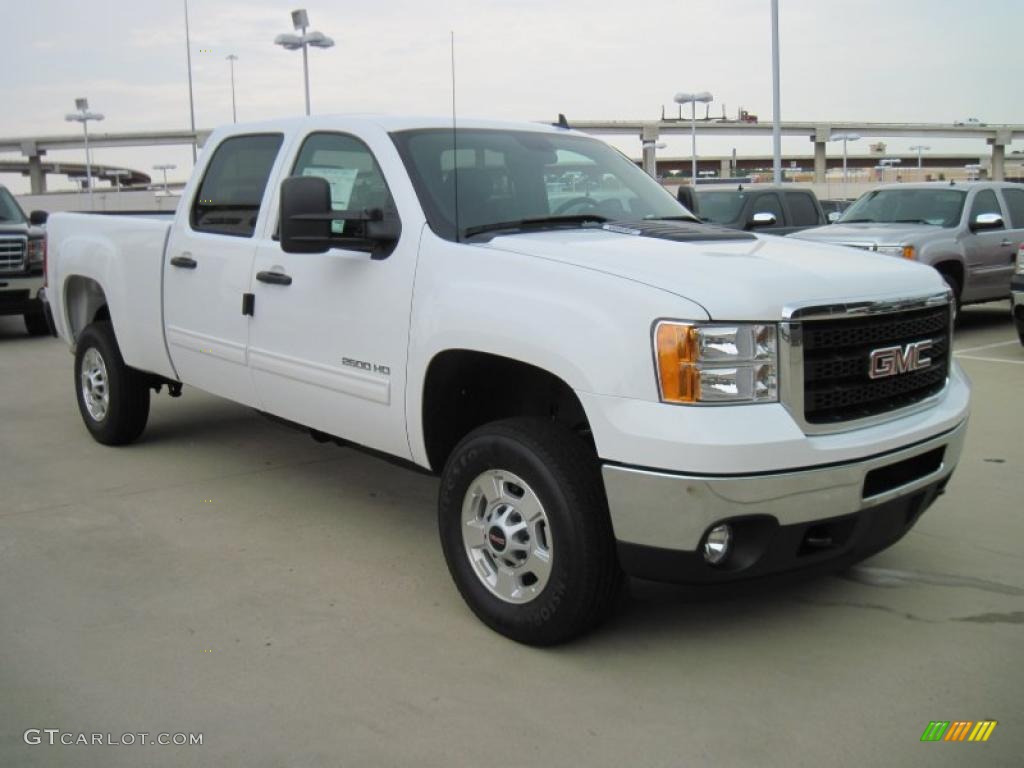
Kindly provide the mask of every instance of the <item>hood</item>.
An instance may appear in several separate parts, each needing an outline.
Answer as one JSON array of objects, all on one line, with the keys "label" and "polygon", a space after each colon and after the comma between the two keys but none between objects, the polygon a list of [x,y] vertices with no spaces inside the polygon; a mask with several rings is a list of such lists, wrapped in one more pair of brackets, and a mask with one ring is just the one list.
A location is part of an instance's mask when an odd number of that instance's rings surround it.
[{"label": "hood", "polygon": [[810,229],[795,233],[792,237],[822,242],[858,244],[897,245],[915,243],[923,238],[942,232],[942,228],[927,224],[887,223],[864,222],[847,224],[839,223]]},{"label": "hood", "polygon": [[0,220],[0,236],[5,235],[26,235],[31,237],[40,236],[44,233],[37,228],[33,227],[26,223]]},{"label": "hood", "polygon": [[760,235],[744,239],[681,242],[595,228],[548,231],[498,236],[474,247],[499,250],[595,270],[674,293],[704,307],[713,320],[780,320],[785,305],[916,296],[944,290],[945,283],[933,268],[879,254],[773,236]]}]

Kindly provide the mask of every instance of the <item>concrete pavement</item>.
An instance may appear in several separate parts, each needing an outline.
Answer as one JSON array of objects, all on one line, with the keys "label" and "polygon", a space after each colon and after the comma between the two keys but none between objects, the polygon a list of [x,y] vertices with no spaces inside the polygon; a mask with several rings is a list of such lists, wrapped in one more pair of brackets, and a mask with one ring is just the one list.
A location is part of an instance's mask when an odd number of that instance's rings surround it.
[{"label": "concrete pavement", "polygon": [[[575,644],[544,651],[518,646],[487,630],[464,606],[450,581],[435,533],[435,480],[347,449],[317,443],[237,406],[187,388],[181,400],[155,397],[148,431],[137,445],[114,449],[93,443],[80,421],[72,389],[72,358],[57,340],[27,338],[18,318],[0,320],[0,766],[417,766],[1020,765],[1024,762],[1024,555],[1024,356],[1003,303],[967,308],[957,338],[958,357],[975,384],[974,412],[963,461],[947,492],[901,543],[844,574],[776,585],[704,592],[634,583],[609,626]],[[76,733],[203,733],[202,746],[29,746],[22,737],[29,728]],[[999,720],[987,744],[919,743],[929,720]]]}]

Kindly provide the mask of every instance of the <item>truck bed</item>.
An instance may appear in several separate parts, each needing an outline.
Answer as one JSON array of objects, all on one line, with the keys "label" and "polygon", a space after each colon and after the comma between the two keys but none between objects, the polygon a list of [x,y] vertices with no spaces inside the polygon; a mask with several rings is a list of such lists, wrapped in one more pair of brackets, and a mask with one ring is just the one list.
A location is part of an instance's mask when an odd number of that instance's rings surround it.
[{"label": "truck bed", "polygon": [[167,351],[164,335],[162,284],[164,253],[174,214],[162,212],[114,214],[55,213],[48,221],[47,291],[58,335],[73,346],[81,330],[95,318],[89,314],[93,303],[80,304],[75,317],[68,312],[67,296],[71,292],[103,290],[123,358],[131,366],[169,377],[175,376]]}]

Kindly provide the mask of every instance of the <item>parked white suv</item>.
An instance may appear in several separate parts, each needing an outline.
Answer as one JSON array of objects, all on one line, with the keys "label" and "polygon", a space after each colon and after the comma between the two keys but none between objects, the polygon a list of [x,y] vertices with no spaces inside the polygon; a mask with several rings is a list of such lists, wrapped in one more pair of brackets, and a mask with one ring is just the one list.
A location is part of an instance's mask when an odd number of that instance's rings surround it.
[{"label": "parked white suv", "polygon": [[440,473],[440,540],[454,580],[472,610],[492,628],[519,641],[540,645],[562,641],[593,627],[609,609],[623,573],[669,581],[723,582],[829,562],[852,563],[898,540],[942,491],[959,458],[968,416],[969,386],[951,356],[951,294],[935,270],[879,255],[705,226],[619,152],[583,134],[544,125],[411,118],[327,116],[224,127],[211,136],[174,218],[55,214],[50,221],[49,299],[58,332],[75,351],[76,393],[85,425],[101,444],[124,444],[142,435],[152,389],[192,385],[310,429]]}]

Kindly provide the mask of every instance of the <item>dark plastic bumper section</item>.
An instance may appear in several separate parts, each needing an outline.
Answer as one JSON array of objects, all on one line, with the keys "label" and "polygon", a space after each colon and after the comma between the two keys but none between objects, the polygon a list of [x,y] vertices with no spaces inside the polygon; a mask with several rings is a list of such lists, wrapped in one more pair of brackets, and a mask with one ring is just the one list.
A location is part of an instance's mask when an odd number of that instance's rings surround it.
[{"label": "dark plastic bumper section", "polygon": [[756,516],[726,520],[733,528],[734,540],[731,552],[723,563],[713,566],[705,562],[701,552],[680,551],[623,542],[618,543],[619,560],[625,572],[634,577],[655,581],[686,584],[703,584],[739,581],[834,564],[839,567],[860,561],[892,545],[904,536],[943,490],[949,477],[910,494],[848,515],[781,527],[773,517]]}]

